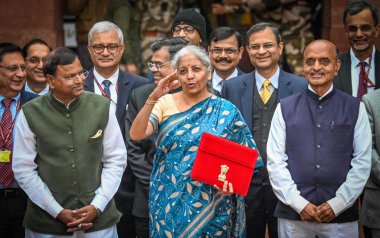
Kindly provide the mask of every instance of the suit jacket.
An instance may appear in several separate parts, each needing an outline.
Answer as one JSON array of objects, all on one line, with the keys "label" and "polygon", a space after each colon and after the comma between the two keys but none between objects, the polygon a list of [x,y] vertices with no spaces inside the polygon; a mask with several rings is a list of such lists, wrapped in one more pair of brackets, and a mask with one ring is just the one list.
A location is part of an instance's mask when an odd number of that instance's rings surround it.
[{"label": "suit jacket", "polygon": [[[340,55],[341,63],[341,67],[339,71],[337,76],[334,79],[334,87],[351,95],[352,95],[352,87],[351,66],[351,59],[350,52],[347,52]],[[376,50],[375,55],[375,60],[374,58],[375,66],[375,87],[376,89],[380,87],[380,52]]]},{"label": "suit jacket", "polygon": [[361,219],[364,225],[373,228],[380,229],[380,205],[378,201],[380,194],[380,127],[380,91],[379,89],[363,96],[363,102],[365,105],[368,115],[371,128],[373,141],[372,154],[372,164],[370,176],[365,187],[365,194],[363,204],[361,211]]},{"label": "suit jacket", "polygon": [[21,93],[20,98],[20,106],[21,106],[27,102],[37,97],[39,95],[36,95],[32,93],[24,91],[19,92]]},{"label": "suit jacket", "polygon": [[[128,102],[132,90],[149,82],[149,80],[145,78],[131,74],[127,72],[120,70],[118,79],[117,83],[118,87],[118,94],[116,110],[116,115],[124,140],[125,138],[125,120]],[[131,170],[129,163],[124,172],[118,191],[115,196],[115,201],[118,209],[124,214],[130,214],[132,209],[135,186],[135,179]],[[84,87],[86,91],[94,92],[94,84],[95,86],[93,69],[91,69],[86,79]]]},{"label": "suit jacket", "polygon": [[[210,91],[215,95],[221,97],[221,93],[213,88],[212,80],[209,80],[208,83],[208,88],[212,90]],[[245,74],[244,72],[239,69],[241,68],[237,68],[238,74],[238,76]],[[212,75],[214,71],[214,70],[213,68]]]},{"label": "suit jacket", "polygon": [[[254,101],[253,97],[254,87],[256,87],[255,70],[250,73],[241,75],[237,77],[232,80],[227,80],[224,85],[221,92],[221,96],[226,99],[232,102],[239,110],[242,114],[247,124],[252,132],[253,121],[252,123],[253,111],[253,105]],[[299,92],[303,91],[307,86],[307,81],[303,78],[286,72],[280,69],[278,92],[278,100]]]},{"label": "suit jacket", "polygon": [[[135,189],[135,193],[132,213],[134,216],[148,218],[149,216],[148,203],[150,180],[151,173],[153,166],[153,159],[156,151],[155,140],[155,135],[140,141],[135,141],[131,140],[129,134],[126,133],[126,138],[128,158],[128,162],[136,178]],[[129,131],[132,124],[138,113],[144,105],[150,94],[156,86],[157,84],[151,83],[133,90],[129,101],[129,105],[127,113],[125,125],[126,131]]]},{"label": "suit jacket", "polygon": [[[117,83],[118,85],[118,96],[116,110],[116,115],[124,140],[125,138],[125,120],[128,102],[132,90],[142,85],[149,83],[148,79],[119,70],[119,75]],[[94,92],[95,83],[94,82],[94,76],[93,69],[91,69],[87,77],[83,88],[87,91]]]}]

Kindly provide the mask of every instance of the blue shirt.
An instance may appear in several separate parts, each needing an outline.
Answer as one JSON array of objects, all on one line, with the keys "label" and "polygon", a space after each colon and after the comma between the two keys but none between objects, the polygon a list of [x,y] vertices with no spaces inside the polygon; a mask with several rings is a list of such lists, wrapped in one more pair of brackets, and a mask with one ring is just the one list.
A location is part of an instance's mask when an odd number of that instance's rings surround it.
[{"label": "blue shirt", "polygon": [[[16,113],[17,115],[16,108],[17,110],[17,105],[20,99],[20,92],[18,95],[13,98],[14,99],[11,103],[10,108],[12,116],[13,121],[15,121]],[[2,102],[2,101],[5,97],[2,95],[0,95],[0,118],[2,118],[2,116],[5,110],[5,108]],[[9,187],[14,188],[18,188],[18,184],[17,184],[16,180],[13,180]],[[14,141],[15,132],[13,129],[12,133],[13,141]],[[0,185],[0,189],[3,189],[4,187],[1,183]]]}]

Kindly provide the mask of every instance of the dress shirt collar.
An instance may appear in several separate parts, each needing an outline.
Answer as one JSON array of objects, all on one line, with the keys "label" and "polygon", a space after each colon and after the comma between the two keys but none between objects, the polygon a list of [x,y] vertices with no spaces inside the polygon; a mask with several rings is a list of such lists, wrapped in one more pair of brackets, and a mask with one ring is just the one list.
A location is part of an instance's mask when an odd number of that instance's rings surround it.
[{"label": "dress shirt collar", "polygon": [[[112,75],[108,78],[107,79],[108,80],[110,80],[112,84],[110,85],[115,87],[116,86],[119,74],[119,68],[118,68],[113,75]],[[103,86],[102,82],[105,80],[106,80],[104,77],[99,74],[96,70],[96,68],[94,68],[94,75],[97,80],[98,80],[99,84]]]},{"label": "dress shirt collar", "polygon": [[49,92],[49,88],[50,90],[48,83],[46,86],[41,92],[37,93],[32,90],[28,85],[28,82],[26,82],[25,85],[25,91],[38,95],[42,96],[43,95],[44,95]]},{"label": "dress shirt collar", "polygon": [[[277,66],[277,69],[273,76],[267,79],[272,83],[271,84],[274,88],[278,89],[278,85],[280,72],[280,67]],[[267,80],[263,76],[259,74],[257,70],[255,70],[255,72],[256,84],[259,92],[260,92],[264,81]]]},{"label": "dress shirt collar", "polygon": [[[212,82],[213,86],[214,89],[219,87],[220,83],[220,82],[225,79],[223,79],[217,74],[215,70],[213,70],[212,78]],[[238,76],[238,71],[236,67],[234,71],[230,76],[229,76],[224,80],[228,80],[230,79]]]},{"label": "dress shirt collar", "polygon": [[[319,99],[320,100],[321,100],[330,93],[333,89],[333,85],[331,85],[331,86],[324,95],[320,96]],[[308,85],[308,89],[312,92],[317,95],[317,94],[312,88],[310,84]]]},{"label": "dress shirt collar", "polygon": [[[360,67],[360,61],[355,55],[351,47],[350,51],[351,63],[352,67]],[[372,63],[369,62],[369,56],[368,58],[364,60],[367,64],[368,65],[374,65],[375,55],[376,50],[374,46],[372,52]]]}]

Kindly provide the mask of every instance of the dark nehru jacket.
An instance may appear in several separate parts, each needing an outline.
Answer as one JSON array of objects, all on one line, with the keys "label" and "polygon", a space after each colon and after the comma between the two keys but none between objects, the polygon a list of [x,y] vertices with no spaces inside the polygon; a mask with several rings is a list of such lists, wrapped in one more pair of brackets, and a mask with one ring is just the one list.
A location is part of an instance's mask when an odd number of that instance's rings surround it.
[{"label": "dark nehru jacket", "polygon": [[[304,198],[314,204],[319,205],[329,200],[334,197],[337,190],[346,179],[347,174],[351,167],[355,126],[358,118],[360,102],[357,98],[352,97],[334,88],[331,92],[320,100],[318,95],[309,90],[286,98],[281,101],[281,108],[286,127],[286,149],[288,157],[288,168],[293,179]],[[293,220],[300,220],[299,214],[289,206],[279,202],[275,212],[275,216],[282,218]],[[357,205],[353,205],[341,214],[331,221],[331,223],[351,222],[358,219]]]}]

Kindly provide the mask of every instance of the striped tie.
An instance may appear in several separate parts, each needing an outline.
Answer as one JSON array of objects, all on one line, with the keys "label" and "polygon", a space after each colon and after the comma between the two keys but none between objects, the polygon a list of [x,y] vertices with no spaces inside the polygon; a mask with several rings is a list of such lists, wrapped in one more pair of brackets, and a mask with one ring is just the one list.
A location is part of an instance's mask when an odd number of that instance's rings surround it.
[{"label": "striped tie", "polygon": [[267,78],[263,83],[261,93],[261,95],[260,95],[265,105],[267,103],[271,96],[271,94],[270,87],[271,83]]}]

